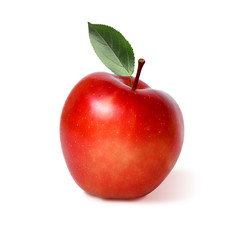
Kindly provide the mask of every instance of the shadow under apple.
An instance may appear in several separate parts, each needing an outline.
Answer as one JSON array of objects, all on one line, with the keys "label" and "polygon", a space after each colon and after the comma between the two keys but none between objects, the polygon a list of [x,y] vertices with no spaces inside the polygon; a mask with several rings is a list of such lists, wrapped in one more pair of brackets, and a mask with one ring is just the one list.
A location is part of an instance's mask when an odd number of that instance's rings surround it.
[{"label": "shadow under apple", "polygon": [[167,202],[184,200],[192,197],[194,194],[195,189],[196,181],[194,174],[192,172],[185,170],[177,169],[170,172],[170,173],[164,181],[153,191],[147,195],[137,200],[137,201],[142,202]]}]

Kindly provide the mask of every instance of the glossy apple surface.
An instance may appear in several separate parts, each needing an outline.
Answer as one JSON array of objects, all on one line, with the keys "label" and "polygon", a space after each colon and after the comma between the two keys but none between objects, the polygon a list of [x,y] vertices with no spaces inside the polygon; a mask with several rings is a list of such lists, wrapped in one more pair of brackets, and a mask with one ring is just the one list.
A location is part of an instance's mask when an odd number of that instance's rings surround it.
[{"label": "glossy apple surface", "polygon": [[70,93],[63,108],[60,124],[60,136],[63,153],[69,170],[73,178],[80,187],[90,194],[104,198],[109,198],[128,199],[143,196],[154,190],[165,178],[173,168],[179,156],[182,147],[184,135],[184,127],[182,114],[179,107],[173,98],[164,92],[152,89],[143,82],[139,80],[137,89],[131,88],[129,78],[106,73],[98,72],[89,75],[80,80]]}]

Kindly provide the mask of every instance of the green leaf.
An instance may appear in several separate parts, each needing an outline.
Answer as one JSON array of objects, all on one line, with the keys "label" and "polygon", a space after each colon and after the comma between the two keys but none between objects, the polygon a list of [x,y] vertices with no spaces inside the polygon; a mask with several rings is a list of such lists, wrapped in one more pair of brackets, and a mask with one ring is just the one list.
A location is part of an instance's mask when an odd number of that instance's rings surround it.
[{"label": "green leaf", "polygon": [[131,76],[134,71],[134,67],[135,59],[133,50],[129,42],[125,39],[121,33],[111,27],[105,25],[88,23],[89,31],[89,35],[91,43],[96,53],[100,59],[105,65],[107,67],[114,73],[121,76]]}]

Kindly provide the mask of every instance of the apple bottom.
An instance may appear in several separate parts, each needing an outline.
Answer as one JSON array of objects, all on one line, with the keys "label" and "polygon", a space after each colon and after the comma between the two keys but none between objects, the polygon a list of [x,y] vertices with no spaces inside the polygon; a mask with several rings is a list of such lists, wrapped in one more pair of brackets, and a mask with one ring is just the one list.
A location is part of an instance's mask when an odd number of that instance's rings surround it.
[{"label": "apple bottom", "polygon": [[[79,158],[78,164],[67,163],[69,170],[77,184],[84,190],[90,194],[106,198],[129,199],[143,196],[154,190],[166,177],[173,167],[177,159],[177,156],[171,156],[171,161],[164,153],[158,146],[154,146],[150,143],[139,144],[135,146],[129,142],[124,144],[116,140],[114,141],[99,140],[90,144],[83,144],[74,152],[81,152],[82,154],[78,156],[75,156],[75,160]],[[156,158],[156,151],[160,152]],[[108,153],[112,157],[107,157]]]}]

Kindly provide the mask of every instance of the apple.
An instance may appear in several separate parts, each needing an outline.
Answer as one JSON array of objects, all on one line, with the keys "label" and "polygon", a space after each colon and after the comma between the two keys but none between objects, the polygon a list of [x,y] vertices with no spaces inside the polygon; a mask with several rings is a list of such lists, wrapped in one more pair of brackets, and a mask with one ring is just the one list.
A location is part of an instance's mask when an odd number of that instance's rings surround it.
[{"label": "apple", "polygon": [[130,78],[103,72],[98,72],[88,75],[76,84],[67,98],[62,111],[60,123],[60,135],[62,150],[68,168],[75,182],[87,193],[103,198],[120,199],[129,199],[144,196],[157,188],[170,172],[178,159],[183,144],[184,134],[184,126],[182,113],[176,101],[168,94],[162,91],[152,89],[145,83],[139,79],[140,72],[145,60],[140,59],[138,72],[136,78],[131,77],[134,84],[131,88]]}]

